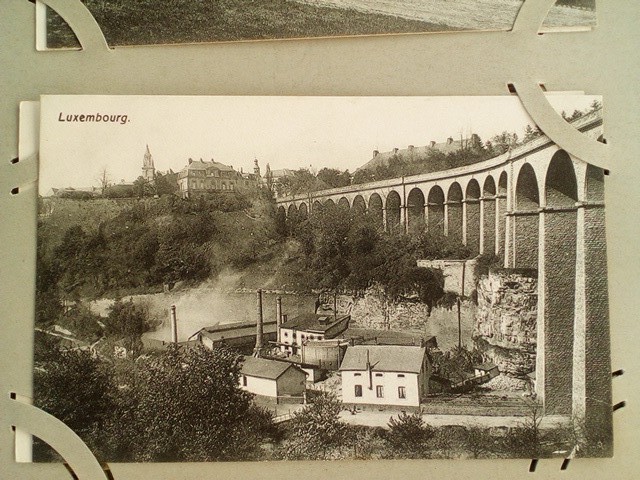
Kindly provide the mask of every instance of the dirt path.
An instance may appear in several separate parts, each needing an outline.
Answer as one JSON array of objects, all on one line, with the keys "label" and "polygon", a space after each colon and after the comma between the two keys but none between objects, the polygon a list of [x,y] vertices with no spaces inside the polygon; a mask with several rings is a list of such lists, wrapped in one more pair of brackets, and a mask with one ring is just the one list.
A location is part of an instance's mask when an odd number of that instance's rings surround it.
[{"label": "dirt path", "polygon": [[[443,415],[425,414],[421,416],[427,424],[438,427],[452,425],[470,427],[514,427],[521,426],[525,420],[522,416],[489,416],[467,415]],[[346,423],[353,425],[357,425],[373,427],[387,427],[390,417],[399,415],[390,411],[381,412],[375,411],[366,411],[360,412],[354,415],[347,411],[342,411],[339,418]],[[569,424],[570,420],[566,417],[560,416],[548,416],[543,418],[541,425],[542,429],[557,427]]]},{"label": "dirt path", "polygon": [[[317,6],[326,6],[342,8],[348,8],[367,13],[376,13],[446,25],[456,28],[489,30],[494,29],[510,29],[522,4],[522,0],[294,0],[299,2]],[[595,24],[595,12],[573,8],[554,6],[545,22],[546,27],[569,26],[586,26]]]}]

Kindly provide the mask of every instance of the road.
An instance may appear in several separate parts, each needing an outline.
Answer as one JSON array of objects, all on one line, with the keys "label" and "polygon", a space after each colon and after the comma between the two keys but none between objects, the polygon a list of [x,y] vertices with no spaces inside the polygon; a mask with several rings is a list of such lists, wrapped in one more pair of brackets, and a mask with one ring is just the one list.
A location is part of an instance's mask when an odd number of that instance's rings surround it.
[{"label": "road", "polygon": [[[425,414],[421,416],[427,424],[438,427],[452,425],[470,427],[474,426],[481,427],[513,427],[522,426],[527,418],[520,416],[490,416],[468,415],[447,415]],[[389,411],[382,412],[376,411],[363,411],[354,415],[348,411],[343,411],[340,415],[341,420],[348,424],[375,427],[386,427],[391,416],[396,416],[399,414]],[[542,419],[541,425],[541,429],[552,428],[570,424],[570,418],[562,416],[547,416]]]}]

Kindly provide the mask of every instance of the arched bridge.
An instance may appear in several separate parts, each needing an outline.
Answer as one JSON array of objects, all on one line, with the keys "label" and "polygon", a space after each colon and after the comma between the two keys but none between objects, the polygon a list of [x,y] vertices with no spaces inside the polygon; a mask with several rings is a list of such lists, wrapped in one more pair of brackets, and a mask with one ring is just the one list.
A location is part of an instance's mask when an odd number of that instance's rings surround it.
[{"label": "arched bridge", "polygon": [[[386,230],[408,231],[425,228],[458,239],[477,254],[494,253],[504,259],[504,268],[538,269],[538,302],[536,392],[543,401],[546,413],[572,415],[584,431],[596,432],[603,439],[611,436],[610,356],[604,209],[604,171],[573,157],[546,137],[541,136],[502,155],[479,163],[449,170],[393,179],[281,198],[277,198],[279,213],[290,218],[304,218],[332,203],[344,208],[375,214]],[[602,137],[602,111],[595,111],[575,121],[573,125],[594,140]]]}]

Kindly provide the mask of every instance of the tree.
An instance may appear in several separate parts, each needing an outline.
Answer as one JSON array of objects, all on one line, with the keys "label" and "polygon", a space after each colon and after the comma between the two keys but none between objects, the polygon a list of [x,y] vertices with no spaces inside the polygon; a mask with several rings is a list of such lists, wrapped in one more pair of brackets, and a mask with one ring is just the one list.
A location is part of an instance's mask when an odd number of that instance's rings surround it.
[{"label": "tree", "polygon": [[100,170],[99,174],[98,179],[101,190],[101,194],[104,195],[107,188],[109,187],[111,179],[106,166],[105,166]]},{"label": "tree", "polygon": [[402,412],[397,418],[391,417],[388,424],[389,429],[386,438],[395,453],[402,458],[420,458],[424,457],[427,442],[432,438],[434,433],[432,428],[425,423],[420,413],[416,412],[409,414]]},{"label": "tree", "polygon": [[124,340],[126,350],[132,352],[134,358],[142,350],[141,339],[142,334],[148,331],[154,326],[155,322],[151,319],[147,308],[141,305],[134,304],[132,298],[128,301],[124,302],[118,298],[109,309],[108,313],[108,317],[104,320],[106,336],[115,339],[120,339]]},{"label": "tree", "polygon": [[112,373],[108,365],[93,357],[89,352],[77,350],[60,350],[54,345],[49,345],[46,354],[41,355],[46,361],[38,362],[34,371],[34,405],[51,414],[63,422],[83,439],[91,449],[100,454],[104,448],[104,430],[115,406],[113,394],[115,387],[112,381]]},{"label": "tree", "polygon": [[323,168],[317,173],[316,178],[325,183],[328,188],[335,188],[342,187],[350,185],[351,181],[351,177],[348,170],[342,171],[332,168],[327,168]]},{"label": "tree", "polygon": [[126,385],[121,386],[121,400],[112,425],[113,455],[119,461],[188,461],[245,460],[257,454],[258,443],[267,433],[271,427],[271,420],[264,410],[257,409],[252,402],[252,395],[239,387],[241,357],[229,349],[219,348],[209,350],[202,347],[190,348],[172,346],[156,356],[141,357],[136,363],[135,374]]},{"label": "tree", "polygon": [[326,393],[318,396],[313,403],[308,405],[303,409],[295,413],[291,423],[291,439],[284,447],[284,456],[288,459],[325,459],[330,458],[330,453],[344,444],[347,438],[347,425],[339,419],[339,414],[342,409],[342,405],[335,395]]}]

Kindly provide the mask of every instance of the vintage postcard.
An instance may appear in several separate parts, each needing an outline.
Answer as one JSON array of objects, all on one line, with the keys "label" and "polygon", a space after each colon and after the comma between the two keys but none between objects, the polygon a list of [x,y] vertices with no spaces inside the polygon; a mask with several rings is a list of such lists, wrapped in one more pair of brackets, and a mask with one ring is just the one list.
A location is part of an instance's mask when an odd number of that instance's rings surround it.
[{"label": "vintage postcard", "polygon": [[[612,455],[612,422],[604,192],[605,172],[563,150],[536,127],[515,97],[252,97],[43,96],[41,114],[35,340],[34,403],[72,427],[101,461],[131,462],[431,458],[529,458]],[[602,101],[596,96],[559,94],[546,97],[566,121],[591,139],[602,140]],[[35,460],[60,460],[43,442],[35,442]]]},{"label": "vintage postcard", "polygon": [[[436,32],[470,30],[508,30],[512,27],[524,0],[270,0],[255,1],[243,0],[141,0],[83,0],[84,4],[95,18],[111,46],[256,40]],[[590,28],[596,25],[595,0],[558,0],[544,23],[544,30]],[[74,33],[54,10],[40,9],[46,27],[46,43],[49,48],[73,47],[78,45]]]}]

